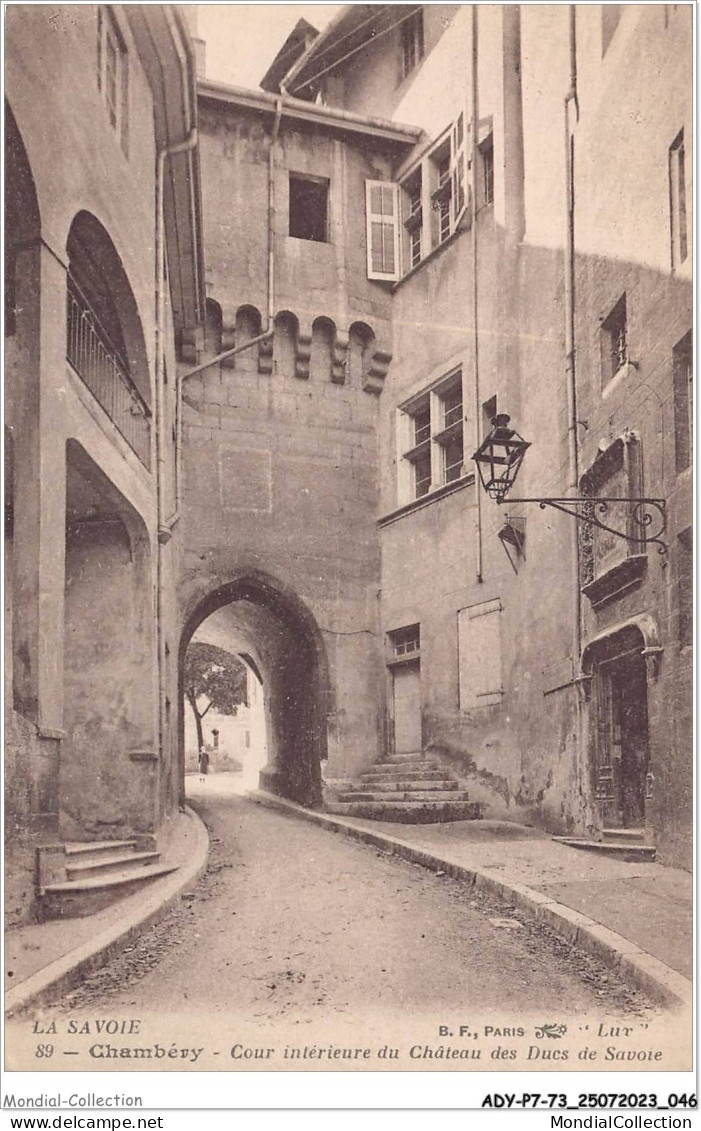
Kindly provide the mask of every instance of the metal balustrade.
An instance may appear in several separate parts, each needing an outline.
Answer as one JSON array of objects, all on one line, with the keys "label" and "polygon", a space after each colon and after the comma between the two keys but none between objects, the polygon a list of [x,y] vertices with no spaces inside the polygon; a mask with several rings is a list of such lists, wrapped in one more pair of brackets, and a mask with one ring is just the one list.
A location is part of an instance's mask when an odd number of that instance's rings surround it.
[{"label": "metal balustrade", "polygon": [[139,459],[147,468],[150,464],[150,410],[131,379],[124,364],[87,300],[73,279],[69,279],[67,295],[67,360],[108,415]]}]

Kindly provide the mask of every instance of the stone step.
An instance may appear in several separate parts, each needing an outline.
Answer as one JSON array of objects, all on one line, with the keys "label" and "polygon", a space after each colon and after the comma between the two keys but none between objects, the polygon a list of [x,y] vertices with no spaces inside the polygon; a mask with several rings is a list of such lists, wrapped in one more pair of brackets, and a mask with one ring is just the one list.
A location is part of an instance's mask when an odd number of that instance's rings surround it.
[{"label": "stone step", "polygon": [[339,802],[393,802],[403,801],[414,802],[455,801],[469,801],[469,793],[464,790],[459,790],[454,782],[454,788],[445,790],[405,791],[369,791],[355,790],[339,794]]},{"label": "stone step", "polygon": [[391,791],[408,791],[455,790],[460,789],[460,784],[457,780],[438,776],[432,777],[418,776],[413,779],[380,779],[373,781],[366,780],[350,783],[340,792],[362,791],[360,792]]},{"label": "stone step", "polygon": [[327,811],[333,814],[403,823],[436,823],[465,820],[479,820],[482,815],[482,806],[478,802],[455,801],[403,801],[399,802],[379,801],[337,802],[327,806]]},{"label": "stone step", "polygon": [[138,865],[131,868],[124,868],[99,876],[47,885],[40,896],[41,918],[47,919],[84,917],[101,910],[127,895],[131,894],[143,885],[175,871],[177,866],[159,865]]},{"label": "stone step", "polygon": [[636,842],[644,843],[645,837],[645,832],[644,828],[604,828],[602,831],[603,840],[609,842],[635,843]]},{"label": "stone step", "polygon": [[445,772],[435,761],[429,760],[423,760],[410,763],[406,763],[397,761],[390,761],[376,764],[372,772],[378,773],[405,772],[415,772],[424,771]]},{"label": "stone step", "polygon": [[628,843],[623,843],[619,841],[599,841],[581,838],[556,836],[551,839],[557,842],[582,850],[618,858],[626,862],[632,862],[644,860],[654,860],[657,847],[636,842]]},{"label": "stone step", "polygon": [[381,782],[423,780],[444,780],[447,776],[445,770],[438,769],[432,770],[406,769],[396,766],[382,773],[376,768],[361,774],[359,780],[369,784],[375,781]]},{"label": "stone step", "polygon": [[138,842],[134,840],[117,840],[113,841],[79,843],[75,842],[65,844],[65,853],[67,859],[83,862],[90,860],[99,860],[106,859],[112,856],[123,856],[126,852],[135,850]]},{"label": "stone step", "polygon": [[105,874],[110,870],[119,870],[124,866],[143,866],[149,864],[156,864],[160,858],[160,853],[156,851],[123,853],[114,856],[103,854],[103,858],[85,860],[79,857],[79,862],[74,862],[75,858],[71,856],[67,861],[66,871],[68,880],[80,879],[93,875]]},{"label": "stone step", "polygon": [[417,752],[403,753],[393,753],[391,758],[380,764],[386,764],[394,762],[404,763],[407,762],[421,761],[426,757],[422,750]]}]

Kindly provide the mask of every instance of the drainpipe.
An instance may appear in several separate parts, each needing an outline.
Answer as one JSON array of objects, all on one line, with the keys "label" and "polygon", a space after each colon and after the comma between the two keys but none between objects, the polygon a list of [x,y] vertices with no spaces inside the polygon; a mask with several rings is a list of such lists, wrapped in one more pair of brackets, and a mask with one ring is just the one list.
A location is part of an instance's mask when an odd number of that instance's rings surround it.
[{"label": "drainpipe", "polygon": [[156,463],[157,546],[156,567],[156,605],[158,684],[158,717],[159,721],[158,750],[163,758],[167,730],[166,711],[166,667],[164,618],[163,547],[170,539],[171,533],[165,524],[165,439],[163,432],[165,415],[164,404],[163,375],[165,352],[165,244],[164,189],[165,165],[168,157],[194,149],[197,144],[197,131],[193,129],[185,140],[170,147],[164,147],[158,151],[156,170],[156,236],[155,243],[156,269],[155,276],[156,296],[155,345],[154,367],[155,373],[154,431]]},{"label": "drainpipe", "polygon": [[275,156],[282,112],[282,97],[277,97],[275,105],[275,115],[268,157],[268,312],[267,329],[272,333],[274,314],[275,274],[274,251],[275,189]]},{"label": "drainpipe", "polygon": [[282,98],[277,98],[276,108],[269,153],[268,172],[268,275],[267,298],[267,326],[260,334],[244,343],[227,350],[185,372],[176,377],[175,386],[175,415],[176,419],[175,454],[175,503],[173,513],[162,523],[169,538],[175,524],[179,521],[181,504],[182,430],[182,392],[183,382],[205,370],[224,361],[273,337],[274,329],[275,297],[274,228],[275,206],[275,148],[277,143],[282,112]]},{"label": "drainpipe", "polygon": [[[579,113],[577,93],[576,50],[576,5],[570,5],[568,34],[569,54],[569,88],[564,100],[565,163],[566,185],[566,215],[564,261],[565,333],[565,354],[568,428],[568,493],[579,494],[578,416],[576,375],[575,336],[575,281],[574,150],[571,110],[574,106],[577,121]],[[578,523],[572,523],[571,530],[572,582],[574,601],[573,635],[572,644],[574,665],[578,672],[581,649],[581,604]]]},{"label": "drainpipe", "polygon": [[165,449],[163,426],[165,416],[163,392],[163,379],[165,324],[165,247],[164,190],[165,164],[169,157],[194,149],[197,144],[197,131],[193,129],[186,140],[173,146],[160,149],[157,159],[156,193],[157,199],[156,234],[156,337],[155,360],[156,387],[155,392],[155,430],[158,534],[159,543],[164,544],[170,539],[170,531],[165,524]]},{"label": "drainpipe", "polygon": [[[478,444],[480,440],[481,405],[479,369],[478,283],[477,198],[477,175],[479,154],[478,145],[478,15],[477,4],[472,4],[471,82],[472,92],[471,148],[471,177],[472,211],[471,241],[473,284],[472,323],[473,335],[475,424]],[[475,494],[475,529],[476,581],[482,582],[483,564],[481,491],[476,487]]]}]

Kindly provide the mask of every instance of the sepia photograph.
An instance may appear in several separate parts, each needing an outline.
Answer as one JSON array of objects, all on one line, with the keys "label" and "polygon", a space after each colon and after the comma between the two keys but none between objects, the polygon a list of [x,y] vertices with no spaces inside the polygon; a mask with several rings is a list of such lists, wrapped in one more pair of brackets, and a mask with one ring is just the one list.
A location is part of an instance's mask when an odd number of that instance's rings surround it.
[{"label": "sepia photograph", "polygon": [[[691,1073],[693,1036],[693,4],[94,4],[4,3],[4,869],[4,1097],[9,1108],[73,1106],[58,1075],[34,1103],[31,1073],[172,1073],[296,1073],[488,1073],[477,1106],[500,1107],[500,1073],[519,1073],[529,1095],[543,1073],[648,1073],[645,1094],[622,1104],[688,1110],[696,1098],[665,1083],[663,1073]],[[537,1097],[542,1108],[589,1107],[583,1084]],[[116,1108],[134,1100],[115,1076]]]}]

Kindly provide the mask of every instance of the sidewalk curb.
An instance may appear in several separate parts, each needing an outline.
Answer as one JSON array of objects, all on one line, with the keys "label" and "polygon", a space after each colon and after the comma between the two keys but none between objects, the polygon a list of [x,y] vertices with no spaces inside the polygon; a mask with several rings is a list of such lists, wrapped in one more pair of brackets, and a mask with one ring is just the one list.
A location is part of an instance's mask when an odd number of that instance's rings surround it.
[{"label": "sidewalk curb", "polygon": [[693,1000],[693,983],[629,940],[590,918],[522,884],[506,882],[503,877],[486,869],[461,865],[388,834],[357,825],[345,818],[305,808],[295,803],[257,789],[246,794],[247,798],[257,804],[299,817],[319,826],[385,850],[429,869],[444,872],[452,878],[466,882],[495,897],[508,900],[523,914],[550,927],[573,945],[603,962],[628,984],[643,992],[655,1002],[668,1008],[690,1008]]},{"label": "sidewalk curb", "polygon": [[153,885],[153,890],[146,889],[141,904],[123,919],[112,925],[87,943],[62,956],[5,993],[5,1016],[9,1017],[29,1006],[40,1004],[45,995],[73,988],[84,976],[102,965],[143,929],[157,921],[179,898],[184,891],[200,878],[207,865],[209,853],[209,835],[200,817],[189,807],[185,807],[185,812],[194,823],[196,843],[192,857],[174,873]]}]

